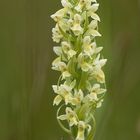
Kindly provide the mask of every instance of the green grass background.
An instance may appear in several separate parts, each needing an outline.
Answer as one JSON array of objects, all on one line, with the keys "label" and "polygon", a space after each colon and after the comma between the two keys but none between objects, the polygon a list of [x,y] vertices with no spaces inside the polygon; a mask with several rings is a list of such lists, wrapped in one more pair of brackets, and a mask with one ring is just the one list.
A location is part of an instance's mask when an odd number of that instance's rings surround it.
[{"label": "green grass background", "polygon": [[[54,95],[50,85],[57,83],[58,74],[54,71],[51,70],[51,63],[55,56],[52,50],[53,44],[51,37],[51,29],[54,25],[54,22],[50,19],[50,15],[60,8],[60,0],[0,0],[0,140],[60,140],[63,136],[65,140],[69,140],[69,139],[58,126],[55,118],[56,108],[52,106]],[[99,0],[100,6],[99,14],[102,21],[99,26],[100,31],[104,36],[98,40],[98,44],[104,46],[104,56],[109,59],[105,68],[108,91],[105,98],[105,101],[102,108],[97,111],[97,131],[95,140],[140,140],[140,0]]]}]

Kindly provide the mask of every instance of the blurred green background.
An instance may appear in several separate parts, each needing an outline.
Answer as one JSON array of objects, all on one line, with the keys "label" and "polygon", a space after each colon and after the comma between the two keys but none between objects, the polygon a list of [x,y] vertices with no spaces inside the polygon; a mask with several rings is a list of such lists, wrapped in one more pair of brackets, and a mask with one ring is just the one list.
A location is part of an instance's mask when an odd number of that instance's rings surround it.
[{"label": "blurred green background", "polygon": [[[56,108],[52,106],[52,103],[54,95],[50,85],[57,83],[58,73],[51,70],[51,63],[55,56],[52,50],[53,44],[51,37],[51,29],[54,25],[54,22],[50,19],[50,15],[60,8],[60,0],[0,0],[0,140],[60,140],[64,135],[64,140],[69,140],[59,127],[55,118]],[[98,126],[95,140],[140,140],[140,0],[99,0],[100,6],[99,14],[102,21],[99,26],[103,37],[97,40],[99,44],[104,46],[104,56],[108,59],[108,63],[105,67],[108,91],[105,98],[106,98],[102,108],[97,111],[97,115],[96,117]]]}]

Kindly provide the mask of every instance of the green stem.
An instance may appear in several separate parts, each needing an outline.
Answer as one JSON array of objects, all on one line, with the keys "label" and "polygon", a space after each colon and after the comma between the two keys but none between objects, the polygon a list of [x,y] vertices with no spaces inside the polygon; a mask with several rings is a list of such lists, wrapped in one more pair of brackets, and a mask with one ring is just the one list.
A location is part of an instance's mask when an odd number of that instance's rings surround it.
[{"label": "green stem", "polygon": [[96,127],[96,121],[94,116],[92,114],[91,117],[93,121],[93,125],[91,131],[88,136],[86,140],[93,140],[95,135]]},{"label": "green stem", "polygon": [[85,83],[87,79],[87,73],[83,71],[82,71],[80,80],[79,84],[78,89],[83,89],[85,85]]}]

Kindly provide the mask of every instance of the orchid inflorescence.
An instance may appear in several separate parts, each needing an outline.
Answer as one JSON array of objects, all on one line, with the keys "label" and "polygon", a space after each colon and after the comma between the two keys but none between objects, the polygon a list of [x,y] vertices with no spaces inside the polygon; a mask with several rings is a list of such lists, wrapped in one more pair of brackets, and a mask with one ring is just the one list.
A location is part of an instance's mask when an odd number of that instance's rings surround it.
[{"label": "orchid inflorescence", "polygon": [[[54,100],[54,105],[60,106],[57,112],[57,119],[59,123],[63,130],[70,134],[74,140],[91,140],[94,138],[96,121],[95,120],[94,115],[97,108],[101,107],[103,100],[104,95],[106,91],[105,82],[105,76],[102,68],[106,63],[107,59],[101,58],[100,53],[104,47],[99,47],[97,46],[95,38],[102,35],[98,31],[98,23],[100,19],[96,12],[98,9],[99,5],[96,0],[61,0],[63,8],[61,9],[51,16],[56,23],[56,27],[52,29],[53,37],[53,41],[60,44],[60,46],[55,46],[53,49],[57,57],[52,63],[52,69],[61,72],[57,85],[52,86],[55,93],[57,94]],[[62,108],[65,110],[65,114],[59,115]],[[65,121],[69,124],[65,126],[65,123],[62,122]]]}]

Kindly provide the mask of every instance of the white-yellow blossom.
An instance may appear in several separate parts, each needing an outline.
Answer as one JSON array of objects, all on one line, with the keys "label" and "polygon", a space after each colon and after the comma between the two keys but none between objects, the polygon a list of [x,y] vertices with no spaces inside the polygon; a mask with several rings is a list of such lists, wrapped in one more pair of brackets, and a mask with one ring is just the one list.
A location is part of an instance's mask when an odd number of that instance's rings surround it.
[{"label": "white-yellow blossom", "polygon": [[101,100],[97,103],[97,108],[100,108],[102,105],[103,99]]},{"label": "white-yellow blossom", "polygon": [[56,14],[51,15],[51,18],[55,20],[54,21],[58,22],[61,21],[61,20],[65,14],[66,10],[65,8],[64,8],[60,10],[55,13]]},{"label": "white-yellow blossom", "polygon": [[90,102],[91,101],[98,101],[98,95],[102,94],[106,92],[106,89],[101,88],[100,85],[101,84],[94,84],[90,91],[90,95],[89,93],[87,96]]},{"label": "white-yellow blossom", "polygon": [[67,0],[61,0],[62,6],[68,8],[72,8],[73,7],[71,3]]},{"label": "white-yellow blossom", "polygon": [[89,35],[93,37],[101,36],[101,35],[96,28],[97,28],[98,22],[97,20],[92,20],[90,24],[88,25],[88,29],[85,34],[85,35]]},{"label": "white-yellow blossom", "polygon": [[67,120],[68,121],[70,126],[77,125],[78,123],[78,118],[75,112],[76,111],[74,111],[69,107],[67,107],[66,109],[66,113],[67,114],[58,116],[58,119],[63,120]]},{"label": "white-yellow blossom", "polygon": [[78,126],[78,133],[76,139],[77,140],[85,140],[85,135],[84,135],[86,127],[86,126],[85,122],[81,121],[79,121]]},{"label": "white-yellow blossom", "polygon": [[[106,64],[107,60],[108,59],[100,59],[100,54],[98,54],[98,55],[94,61],[93,64],[97,67],[101,68]],[[102,48],[102,47],[101,46],[101,48]],[[99,52],[100,52],[100,51],[99,50]]]},{"label": "white-yellow blossom", "polygon": [[91,44],[91,40],[90,36],[85,36],[85,38],[83,40],[83,47],[85,54],[89,56],[90,57],[92,57],[93,54],[96,54],[100,52],[103,48],[102,47],[98,47],[96,46],[96,42],[92,42]]},{"label": "white-yellow blossom", "polygon": [[58,24],[56,24],[55,28],[52,29],[52,34],[53,32],[52,38],[54,42],[59,43],[60,41],[63,37],[62,33],[60,32]]},{"label": "white-yellow blossom", "polygon": [[64,41],[60,44],[62,44],[62,49],[65,54],[67,54],[68,58],[69,59],[73,57],[75,54],[76,56],[76,51],[73,50],[70,44],[65,41]]},{"label": "white-yellow blossom", "polygon": [[58,105],[63,99],[67,105],[71,100],[72,96],[72,93],[71,92],[72,88],[66,85],[60,85],[58,88],[57,85],[53,85],[53,88],[54,92],[58,94],[55,98],[54,101],[54,106],[55,104]]},{"label": "white-yellow blossom", "polygon": [[92,65],[86,61],[87,57],[87,56],[82,53],[80,53],[78,57],[78,63],[82,70],[83,71],[87,72],[88,71],[91,69],[92,69]]},{"label": "white-yellow blossom", "polygon": [[60,57],[57,57],[52,63],[52,69],[55,70],[63,72],[67,70],[67,65],[63,62],[62,62]]},{"label": "white-yellow blossom", "polygon": [[62,54],[62,48],[58,46],[54,46],[56,47],[53,47],[53,50],[57,56],[61,56]]},{"label": "white-yellow blossom", "polygon": [[84,97],[84,94],[82,90],[80,89],[79,91],[75,90],[73,98],[71,98],[71,104],[74,105],[80,105],[81,104]]},{"label": "white-yellow blossom", "polygon": [[82,17],[78,14],[75,14],[74,16],[73,27],[72,25],[71,29],[74,33],[76,36],[77,36],[83,33],[83,28],[81,26]]}]

